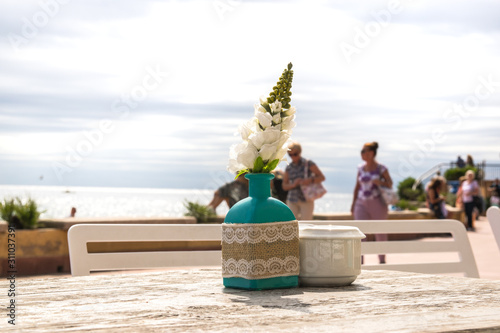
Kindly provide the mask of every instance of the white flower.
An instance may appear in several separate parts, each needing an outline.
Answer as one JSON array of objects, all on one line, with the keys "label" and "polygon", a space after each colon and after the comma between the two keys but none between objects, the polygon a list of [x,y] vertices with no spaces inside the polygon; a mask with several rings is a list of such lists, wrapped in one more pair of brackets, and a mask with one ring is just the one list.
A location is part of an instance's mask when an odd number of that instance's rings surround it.
[{"label": "white flower", "polygon": [[[259,155],[261,156],[264,161],[271,161],[275,159],[279,159],[281,161],[284,157],[288,149],[288,142],[290,138],[290,134],[286,132],[281,132],[277,140],[273,142],[269,142],[262,145],[259,151]],[[268,137],[272,140],[274,138]]]},{"label": "white flower", "polygon": [[284,116],[290,116],[296,113],[296,111],[295,107],[291,106],[293,107],[289,107],[291,108],[287,110],[288,111],[283,112]]},{"label": "white flower", "polygon": [[241,136],[244,141],[248,141],[249,136],[254,132],[255,132],[258,125],[257,117],[256,119],[255,117],[246,123],[242,125],[240,125],[238,129]]},{"label": "white flower", "polygon": [[265,112],[265,113],[258,112],[255,114],[259,122],[262,127],[267,128],[271,126],[272,124],[272,117],[269,113]]},{"label": "white flower", "polygon": [[274,124],[279,124],[281,121],[281,117],[280,113],[276,113],[273,117],[272,115],[272,120]]},{"label": "white flower", "polygon": [[235,144],[230,147],[230,154],[229,163],[227,168],[229,172],[233,173],[237,173],[240,170],[245,169],[245,166],[238,162],[237,160],[238,154],[238,150],[241,146],[241,144]]},{"label": "white flower", "polygon": [[253,168],[255,160],[258,156],[258,151],[256,147],[249,141],[245,141],[239,144],[232,145],[230,149],[230,157],[229,162],[228,169],[231,173],[235,173],[241,170],[245,169],[249,169]]},{"label": "white flower", "polygon": [[[284,146],[289,141],[291,134],[292,133],[285,132],[281,132],[280,139],[279,138],[278,148],[280,148]],[[287,145],[286,145],[287,147],[289,146]]]},{"label": "white flower", "polygon": [[266,113],[267,111],[263,106],[259,104],[255,104],[254,107],[255,114],[260,113]]},{"label": "white flower", "polygon": [[271,160],[272,156],[276,153],[278,145],[278,141],[277,141],[273,143],[269,143],[262,145],[262,146],[259,152],[259,155],[262,157],[263,161],[267,161]]},{"label": "white flower", "polygon": [[266,105],[268,104],[267,99],[267,97],[265,96],[260,96],[259,101],[260,99],[260,104],[262,105]]},{"label": "white flower", "polygon": [[284,130],[289,131],[296,126],[296,122],[294,120],[295,116],[293,115],[291,116],[289,116],[282,119],[281,128],[281,130]]},{"label": "white flower", "polygon": [[283,146],[275,153],[275,155],[271,157],[271,160],[277,159],[281,161],[285,160],[286,162],[286,157],[285,157],[288,151],[288,144],[287,144]]},{"label": "white flower", "polygon": [[252,134],[249,138],[249,139],[252,143],[257,149],[261,149],[261,148],[264,144],[268,144],[273,143],[279,140],[281,131],[278,129],[274,127],[270,127],[263,131],[257,132]]},{"label": "white flower", "polygon": [[241,170],[245,169],[245,168],[242,164],[238,163],[236,159],[231,159],[230,157],[229,162],[227,169],[230,172],[234,174]]},{"label": "white flower", "polygon": [[274,114],[278,112],[278,113],[281,112],[282,108],[282,103],[278,101],[274,101],[276,102],[269,104],[270,108],[271,108],[271,112]]},{"label": "white flower", "polygon": [[258,156],[258,152],[255,146],[248,142],[246,142],[246,147],[240,152],[238,156],[237,161],[243,165],[247,168],[251,169],[254,165],[254,163]]}]

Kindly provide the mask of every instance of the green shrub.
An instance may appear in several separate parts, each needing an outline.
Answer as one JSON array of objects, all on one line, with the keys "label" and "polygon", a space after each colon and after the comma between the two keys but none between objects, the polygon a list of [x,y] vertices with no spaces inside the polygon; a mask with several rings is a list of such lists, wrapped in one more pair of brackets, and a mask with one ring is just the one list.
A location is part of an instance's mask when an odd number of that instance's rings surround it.
[{"label": "green shrub", "polygon": [[457,195],[453,193],[449,192],[447,193],[446,194],[446,201],[445,199],[446,204],[451,205],[449,206],[455,207]]},{"label": "green shrub", "polygon": [[417,199],[418,202],[426,202],[427,200],[426,194],[424,193],[423,193],[419,195]]},{"label": "green shrub", "polygon": [[19,220],[24,229],[36,229],[41,212],[38,210],[38,206],[35,201],[30,198],[23,204],[19,198],[16,198],[17,204],[15,208],[15,214]]},{"label": "green shrub", "polygon": [[185,208],[187,209],[187,213],[185,213],[185,216],[192,216],[196,218],[198,224],[199,223],[207,223],[209,218],[216,217],[216,215],[212,208],[198,203],[199,202],[192,202],[186,201],[184,204]]},{"label": "green shrub", "polygon": [[451,168],[445,171],[444,176],[447,180],[459,180],[459,178],[465,176],[465,174],[468,170],[472,170],[476,174],[476,178],[480,180],[481,176],[479,172],[478,174],[478,169],[474,167],[470,166],[465,166],[467,167],[459,168]]},{"label": "green shrub", "polygon": [[401,209],[402,210],[407,210],[405,209],[413,210],[417,210],[418,208],[418,206],[411,204],[408,200],[402,199],[401,198],[395,206]]},{"label": "green shrub", "polygon": [[0,204],[0,215],[2,219],[8,222],[9,226],[12,226],[16,228],[29,229],[33,229],[37,227],[40,215],[44,211],[39,211],[36,203],[33,199],[29,198],[25,204],[20,198],[16,197],[15,200],[13,199],[8,200],[4,198],[4,202]]},{"label": "green shrub", "polygon": [[416,201],[422,199],[422,194],[424,194],[424,200],[422,201],[425,201],[425,196],[422,184],[420,183],[415,190],[412,189],[414,182],[415,184],[415,179],[411,177],[409,177],[401,181],[398,185],[398,194],[399,198],[405,200]]},{"label": "green shrub", "polygon": [[13,223],[13,220],[15,208],[15,204],[14,199],[9,199],[11,200],[4,199],[3,204],[1,201],[0,204],[0,218],[5,221],[10,225],[14,224]]}]

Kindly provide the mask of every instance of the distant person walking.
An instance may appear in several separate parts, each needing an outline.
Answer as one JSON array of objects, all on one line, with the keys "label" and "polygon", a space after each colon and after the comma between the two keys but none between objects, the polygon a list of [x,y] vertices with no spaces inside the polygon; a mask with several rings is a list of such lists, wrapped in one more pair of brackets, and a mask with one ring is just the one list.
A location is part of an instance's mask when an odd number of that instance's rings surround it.
[{"label": "distant person walking", "polygon": [[284,173],[285,172],[280,169],[276,169],[271,172],[274,176],[274,177],[271,182],[271,193],[272,197],[277,199],[281,201],[286,204],[286,203],[288,192],[283,189],[283,181]]},{"label": "distant person walking", "polygon": [[474,167],[474,163],[473,159],[471,155],[467,155],[466,166]]},{"label": "distant person walking", "polygon": [[468,170],[465,175],[466,178],[461,187],[462,191],[462,200],[467,218],[467,230],[471,231],[475,231],[473,224],[473,212],[475,205],[474,200],[474,196],[477,196],[479,193],[479,186],[477,182],[474,178],[475,178],[475,174],[473,170]]},{"label": "distant person walking", "polygon": [[429,208],[433,211],[436,218],[439,219],[445,219],[447,216],[447,211],[445,205],[445,196],[441,195],[441,191],[444,190],[445,182],[441,177],[437,177],[432,180],[427,188],[426,195]]},{"label": "distant person walking", "polygon": [[229,208],[230,208],[239,201],[247,197],[248,197],[248,181],[245,177],[245,174],[241,174],[237,179],[231,182],[225,184],[217,189],[214,193],[213,200],[207,205],[215,212],[217,207],[224,201],[226,202]]},{"label": "distant person walking", "polygon": [[[351,207],[351,212],[355,220],[384,220],[388,218],[388,208],[383,199],[379,187],[382,186],[392,188],[392,181],[388,169],[383,165],[378,163],[375,158],[379,147],[377,142],[371,142],[364,145],[361,151],[361,157],[364,162],[358,166],[357,179],[356,184],[354,189],[353,200]],[[376,241],[387,241],[388,238],[386,234],[375,234]],[[384,254],[379,254],[379,263],[386,263]]]},{"label": "distant person walking", "polygon": [[488,189],[489,192],[491,192],[490,201],[490,205],[493,206],[500,207],[500,182],[498,178],[496,178],[494,183],[490,185],[490,186]]},{"label": "distant person walking", "polygon": [[[305,198],[301,189],[301,185],[309,185],[313,183],[320,183],[324,181],[325,177],[317,165],[312,160],[307,160],[301,156],[302,149],[300,144],[295,142],[290,145],[288,154],[292,161],[286,168],[282,185],[283,190],[288,191],[287,201],[286,202],[288,206],[292,211],[297,220],[313,220],[314,201],[307,201]],[[306,167],[308,168],[307,177],[305,177]]]},{"label": "distant person walking", "polygon": [[458,168],[462,168],[465,167],[465,161],[461,158],[460,154],[457,158],[456,165]]}]

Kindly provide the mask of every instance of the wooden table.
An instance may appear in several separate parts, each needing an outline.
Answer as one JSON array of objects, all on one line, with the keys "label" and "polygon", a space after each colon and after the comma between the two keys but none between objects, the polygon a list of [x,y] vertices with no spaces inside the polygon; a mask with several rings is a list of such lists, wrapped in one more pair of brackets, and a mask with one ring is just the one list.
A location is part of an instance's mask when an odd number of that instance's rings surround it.
[{"label": "wooden table", "polygon": [[500,332],[500,281],[418,274],[389,271],[364,271],[351,286],[336,288],[301,288],[264,291],[247,291],[223,288],[220,269],[196,269],[192,270],[117,273],[93,275],[85,277],[70,277],[20,278],[16,279],[17,297],[16,326],[8,325],[5,316],[1,317],[0,329],[30,332],[70,332],[89,331],[144,332],[148,331],[175,332],[204,331],[233,332],[273,332],[277,331],[300,332],[444,332],[462,330],[469,332]]}]

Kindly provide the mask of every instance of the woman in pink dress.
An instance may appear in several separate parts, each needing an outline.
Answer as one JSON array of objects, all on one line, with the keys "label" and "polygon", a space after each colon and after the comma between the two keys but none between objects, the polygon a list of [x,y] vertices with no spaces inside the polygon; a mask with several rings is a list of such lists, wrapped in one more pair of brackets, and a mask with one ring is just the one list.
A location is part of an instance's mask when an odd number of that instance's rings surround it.
[{"label": "woman in pink dress", "polygon": [[[378,163],[375,158],[377,153],[378,146],[378,142],[372,142],[364,145],[361,151],[361,158],[365,162],[358,166],[357,180],[353,196],[353,200],[351,208],[351,212],[355,220],[386,220],[388,217],[388,208],[381,195],[379,188],[381,186],[392,188],[392,181],[387,168],[383,165]],[[385,241],[388,239],[386,234],[375,234],[376,241]],[[385,263],[385,254],[379,254],[379,263]]]}]

